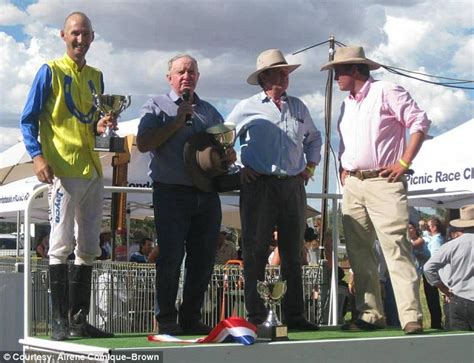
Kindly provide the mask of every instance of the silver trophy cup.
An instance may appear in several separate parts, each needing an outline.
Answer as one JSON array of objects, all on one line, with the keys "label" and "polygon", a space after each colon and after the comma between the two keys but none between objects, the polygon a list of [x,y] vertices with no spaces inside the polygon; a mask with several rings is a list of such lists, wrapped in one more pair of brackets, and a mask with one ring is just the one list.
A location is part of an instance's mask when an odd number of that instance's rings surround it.
[{"label": "silver trophy cup", "polygon": [[218,124],[214,126],[208,128],[206,131],[211,137],[215,144],[221,147],[225,151],[226,151],[234,146],[236,135],[235,124]]},{"label": "silver trophy cup", "polygon": [[[107,94],[99,95],[94,93],[93,96],[94,105],[104,114],[112,114],[118,118],[121,113],[131,105],[131,97],[129,96]],[[96,136],[95,141],[95,151],[116,152],[125,152],[125,138],[120,137],[109,127],[106,132],[99,136]]]},{"label": "silver trophy cup", "polygon": [[[206,131],[212,141],[219,149],[222,157],[223,157],[227,154],[229,150],[233,148],[236,138],[235,124],[227,123],[229,124],[218,124],[208,128]],[[228,163],[224,168],[228,171],[223,175],[215,178],[215,183],[216,181],[218,191],[222,192],[240,189],[240,169],[237,165]]]},{"label": "silver trophy cup", "polygon": [[264,302],[268,310],[268,314],[266,320],[261,324],[257,326],[257,339],[264,341],[275,341],[288,340],[287,326],[283,325],[278,318],[276,312],[276,308],[281,302],[286,292],[287,288],[286,281],[275,281],[271,282],[265,281],[257,281],[257,291]]}]

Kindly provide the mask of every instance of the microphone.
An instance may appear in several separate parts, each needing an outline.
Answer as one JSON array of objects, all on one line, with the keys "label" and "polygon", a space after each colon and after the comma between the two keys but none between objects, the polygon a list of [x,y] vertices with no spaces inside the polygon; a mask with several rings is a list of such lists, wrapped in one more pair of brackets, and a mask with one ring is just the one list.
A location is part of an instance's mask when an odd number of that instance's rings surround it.
[{"label": "microphone", "polygon": [[[189,102],[190,100],[190,93],[189,89],[184,89],[182,93],[182,98],[185,102]],[[192,126],[193,123],[191,114],[187,114],[185,119],[187,127],[188,126]]]}]

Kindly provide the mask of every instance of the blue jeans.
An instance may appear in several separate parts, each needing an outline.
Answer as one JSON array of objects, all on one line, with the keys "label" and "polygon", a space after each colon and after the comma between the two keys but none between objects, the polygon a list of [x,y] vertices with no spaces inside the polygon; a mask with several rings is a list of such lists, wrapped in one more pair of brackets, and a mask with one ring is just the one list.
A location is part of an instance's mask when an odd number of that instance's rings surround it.
[{"label": "blue jeans", "polygon": [[159,253],[156,263],[156,318],[159,323],[175,323],[178,314],[175,304],[177,293],[181,266],[185,251],[187,255],[185,265],[186,270],[182,304],[179,310],[179,323],[184,326],[201,320],[201,309],[204,297],[213,269],[222,215],[220,201],[218,194],[201,192],[191,187],[176,185],[158,184],[153,191],[153,198],[155,221]]},{"label": "blue jeans", "polygon": [[474,301],[472,301],[455,295],[451,297],[451,301],[449,304],[449,330],[455,330],[474,331]]}]

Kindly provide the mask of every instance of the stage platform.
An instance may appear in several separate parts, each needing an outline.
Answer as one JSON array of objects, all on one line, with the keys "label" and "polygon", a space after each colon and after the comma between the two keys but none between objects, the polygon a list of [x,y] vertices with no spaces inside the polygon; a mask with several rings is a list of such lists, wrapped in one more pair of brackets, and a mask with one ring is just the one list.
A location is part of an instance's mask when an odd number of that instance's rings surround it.
[{"label": "stage platform", "polygon": [[291,333],[289,342],[257,343],[250,346],[235,344],[178,344],[147,342],[145,335],[120,335],[111,339],[72,340],[65,342],[55,342],[45,338],[35,338],[31,337],[20,340],[24,347],[26,362],[44,361],[57,362],[161,362],[167,363],[184,362],[201,363],[218,362],[233,363],[256,362],[260,363],[295,362],[319,362],[330,363],[334,362],[415,363],[425,362],[434,363],[474,363],[474,333],[451,332],[447,333],[431,330],[422,335],[412,336],[405,336],[400,330],[364,333],[342,332],[333,328],[323,328],[322,331],[311,333]]}]

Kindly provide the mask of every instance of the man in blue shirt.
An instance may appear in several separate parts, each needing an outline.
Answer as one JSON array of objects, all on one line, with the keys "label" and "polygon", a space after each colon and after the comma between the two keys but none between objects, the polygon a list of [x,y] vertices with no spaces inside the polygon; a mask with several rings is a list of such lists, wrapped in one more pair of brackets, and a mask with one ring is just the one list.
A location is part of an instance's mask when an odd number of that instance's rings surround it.
[{"label": "man in blue shirt", "polygon": [[450,221],[451,226],[464,230],[462,235],[450,242],[442,245],[436,253],[434,253],[424,266],[424,275],[429,283],[445,294],[449,302],[449,323],[448,330],[466,330],[470,331],[474,330],[474,221],[474,204],[463,206],[460,210],[460,218]]},{"label": "man in blue shirt", "polygon": [[241,160],[244,166],[241,172],[243,184],[241,188],[240,200],[245,284],[245,301],[249,321],[255,324],[261,324],[266,317],[267,313],[264,305],[256,290],[257,280],[264,281],[269,247],[274,226],[278,227],[279,234],[278,245],[281,257],[281,271],[283,279],[287,281],[287,292],[284,298],[282,307],[285,321],[289,329],[298,330],[317,330],[318,326],[309,322],[303,317],[304,311],[301,271],[301,256],[304,238],[306,197],[305,186],[314,173],[315,167],[320,162],[321,136],[314,124],[307,108],[300,99],[287,95],[289,74],[300,65],[289,65],[279,49],[271,49],[261,53],[257,60],[257,70],[248,77],[247,82],[252,85],[260,85],[262,91],[236,105],[226,121],[237,124],[237,135],[240,139],[241,149]]},{"label": "man in blue shirt", "polygon": [[[199,78],[198,64],[194,58],[188,55],[178,55],[169,61],[167,78],[171,88],[169,93],[152,98],[142,107],[141,116],[137,137],[137,147],[142,152],[151,152],[150,175],[153,181],[153,199],[157,241],[160,251],[156,263],[156,318],[159,324],[159,333],[173,335],[184,334],[208,334],[211,328],[201,322],[201,308],[206,290],[212,273],[222,215],[220,200],[217,192],[204,192],[193,186],[191,177],[185,168],[183,152],[186,143],[197,133],[204,131],[209,127],[223,122],[222,117],[214,107],[203,100],[194,92]],[[187,256],[185,265],[186,271],[182,303],[178,312],[175,305],[182,262],[185,252]]]},{"label": "man in blue shirt", "polygon": [[151,252],[153,248],[153,242],[151,239],[147,238],[142,238],[139,243],[139,251],[134,252],[131,256],[130,258],[130,262],[141,263],[148,263],[148,257]]}]

